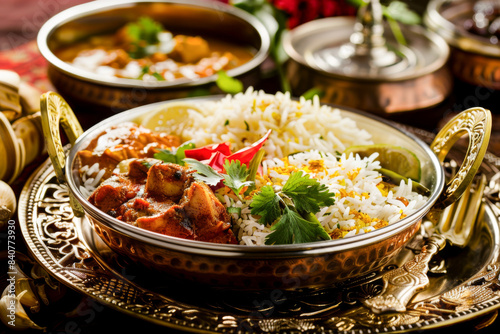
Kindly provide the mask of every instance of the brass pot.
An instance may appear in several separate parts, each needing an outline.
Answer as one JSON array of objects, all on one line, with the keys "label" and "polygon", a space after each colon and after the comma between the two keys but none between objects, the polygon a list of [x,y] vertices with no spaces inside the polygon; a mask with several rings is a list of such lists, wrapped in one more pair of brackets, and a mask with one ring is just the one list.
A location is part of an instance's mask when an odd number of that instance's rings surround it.
[{"label": "brass pot", "polygon": [[269,34],[261,22],[251,15],[235,7],[218,2],[189,0],[151,1],[134,0],[122,1],[113,0],[109,1],[94,1],[70,8],[54,16],[43,25],[38,34],[37,41],[40,52],[48,62],[48,76],[58,92],[73,102],[106,110],[121,111],[137,106],[171,99],[187,97],[201,90],[212,93],[222,93],[215,84],[216,75],[193,80],[187,79],[179,79],[171,82],[165,81],[151,82],[100,75],[77,68],[55,56],[55,51],[63,47],[68,48],[75,43],[95,35],[114,32],[126,24],[134,21],[143,16],[148,16],[163,24],[167,29],[192,34],[210,35],[241,45],[247,45],[255,50],[255,55],[250,61],[236,68],[227,71],[228,75],[242,81],[245,87],[255,85],[260,79],[260,66],[267,57],[270,43]]},{"label": "brass pot", "polygon": [[[491,112],[481,108],[467,110],[452,120],[434,140],[432,148],[416,137],[375,116],[355,111],[342,110],[342,116],[354,119],[360,127],[370,132],[375,143],[390,143],[406,147],[416,154],[422,164],[422,183],[431,190],[428,202],[414,214],[386,227],[367,233],[343,239],[290,245],[258,246],[230,245],[196,241],[167,236],[136,227],[111,217],[94,207],[80,191],[79,162],[76,154],[104,130],[120,122],[138,120],[142,116],[164,104],[160,103],[135,108],[106,119],[83,133],[71,109],[57,93],[47,93],[42,96],[42,115],[49,153],[58,179],[68,185],[75,214],[86,215],[95,231],[112,250],[162,274],[219,288],[230,289],[296,289],[332,286],[338,283],[375,270],[388,263],[418,231],[422,218],[439,205],[444,206],[456,200],[471,181],[482,160],[487,148],[491,126]],[[469,153],[457,175],[445,186],[444,171],[441,164],[452,145],[464,133],[470,133]],[[61,141],[59,131],[59,121],[66,131],[73,146],[66,158]],[[189,102],[200,102],[204,99],[190,99]]]},{"label": "brass pot", "polygon": [[[464,26],[465,20],[471,19],[474,13],[473,9],[477,1],[473,1],[461,0],[457,1],[441,0],[434,0],[429,2],[424,17],[424,23],[432,30],[444,38],[451,48],[450,57],[450,65],[453,75],[464,82],[474,85],[489,88],[495,90],[500,90],[500,44],[494,44],[488,38],[474,34],[466,30]],[[498,1],[495,5],[499,8]],[[490,3],[494,5],[495,1]]]}]

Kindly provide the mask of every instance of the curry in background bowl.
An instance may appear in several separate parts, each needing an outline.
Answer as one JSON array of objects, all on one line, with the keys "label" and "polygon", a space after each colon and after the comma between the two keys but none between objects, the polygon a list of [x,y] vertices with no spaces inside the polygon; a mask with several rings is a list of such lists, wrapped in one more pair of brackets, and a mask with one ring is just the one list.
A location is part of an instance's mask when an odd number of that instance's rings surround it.
[{"label": "curry in background bowl", "polygon": [[92,2],[73,7],[54,16],[41,28],[38,37],[39,50],[49,63],[48,76],[58,91],[71,102],[118,111],[145,104],[204,93],[211,94],[220,92],[215,83],[218,71],[224,71],[230,76],[240,79],[246,87],[255,85],[260,79],[259,67],[266,58],[269,47],[269,36],[265,28],[256,18],[237,8],[217,2],[181,1],[154,1],[118,1]]}]

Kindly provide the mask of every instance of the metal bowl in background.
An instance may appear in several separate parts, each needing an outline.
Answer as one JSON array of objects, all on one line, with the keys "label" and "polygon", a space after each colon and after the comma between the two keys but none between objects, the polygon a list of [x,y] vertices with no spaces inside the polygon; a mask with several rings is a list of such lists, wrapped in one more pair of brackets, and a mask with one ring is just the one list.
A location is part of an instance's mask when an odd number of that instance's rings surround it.
[{"label": "metal bowl in background", "polygon": [[56,56],[54,51],[62,47],[66,47],[92,36],[115,32],[127,23],[132,22],[143,16],[147,16],[163,24],[166,29],[185,34],[211,36],[240,45],[247,45],[255,49],[255,55],[249,62],[227,71],[228,75],[237,78],[243,82],[246,87],[255,85],[260,79],[259,67],[267,57],[270,41],[268,32],[258,19],[235,7],[215,1],[175,0],[168,1],[150,0],[152,1],[134,0],[122,1],[113,0],[109,1],[93,1],[64,10],[47,21],[40,30],[37,41],[41,53],[49,63],[48,70],[48,77],[59,93],[72,103],[111,109],[115,112],[150,103],[189,96],[202,89],[211,93],[220,93],[215,83],[217,75],[193,80],[181,79],[170,82],[165,81],[151,82],[100,75],[77,68],[63,61]]},{"label": "metal bowl in background", "polygon": [[[500,44],[497,39],[496,43],[488,38],[471,32],[465,28],[464,23],[474,15],[474,7],[479,1],[461,0],[431,0],[428,5],[424,17],[424,24],[444,38],[451,48],[450,57],[450,66],[453,73],[457,78],[467,83],[477,86],[486,87],[495,90],[500,90]],[[481,1],[490,4],[500,10],[500,3],[493,1]]]},{"label": "metal bowl in background", "polygon": [[[94,230],[112,250],[140,264],[170,277],[199,283],[213,287],[240,290],[273,289],[277,288],[291,290],[305,288],[330,287],[338,283],[376,270],[389,262],[419,230],[421,220],[432,208],[434,204],[456,198],[471,181],[486,151],[491,125],[491,118],[489,111],[479,108],[465,112],[445,126],[436,139],[432,149],[416,137],[375,116],[354,111],[341,110],[343,116],[353,118],[360,127],[371,133],[375,143],[389,143],[408,148],[417,155],[422,165],[422,183],[431,190],[428,202],[415,213],[389,226],[367,233],[344,239],[299,244],[268,246],[251,246],[220,244],[183,239],[164,235],[130,225],[106,214],[93,206],[80,191],[79,162],[76,153],[86,147],[90,141],[111,126],[121,122],[138,120],[152,110],[157,109],[162,103],[138,107],[106,119],[83,133],[69,107],[59,95],[52,93],[42,95],[42,112],[48,150],[59,180],[67,183],[74,212],[87,216]],[[457,138],[465,132],[469,132],[470,138],[468,157],[454,179],[445,187],[444,173],[441,162]],[[61,142],[59,131],[59,120],[73,145],[66,158]],[[191,99],[185,102],[195,103],[204,101]]]},{"label": "metal bowl in background", "polygon": [[429,108],[440,103],[450,94],[452,87],[452,77],[446,65],[449,54],[449,47],[441,37],[417,25],[412,26],[400,25],[402,33],[406,41],[406,46],[398,42],[387,24],[383,22],[380,4],[373,0],[369,3],[373,8],[371,13],[358,13],[358,17],[337,17],[315,20],[299,26],[288,33],[284,39],[284,49],[290,57],[287,68],[287,75],[291,83],[293,93],[299,96],[311,88],[319,89],[322,93],[322,102],[351,107],[383,116]]}]

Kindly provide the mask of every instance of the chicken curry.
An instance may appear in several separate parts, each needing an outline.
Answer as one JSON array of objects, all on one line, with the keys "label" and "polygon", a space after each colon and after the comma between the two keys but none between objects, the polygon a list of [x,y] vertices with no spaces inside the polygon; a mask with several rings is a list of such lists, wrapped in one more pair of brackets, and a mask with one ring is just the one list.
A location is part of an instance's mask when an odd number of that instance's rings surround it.
[{"label": "chicken curry", "polygon": [[180,146],[180,137],[156,133],[132,123],[124,123],[105,131],[91,142],[86,149],[79,152],[81,166],[92,165],[97,162],[104,171],[103,182],[94,190],[89,198],[89,202],[105,213],[127,223],[158,233],[181,238],[218,243],[237,244],[237,240],[231,229],[230,217],[225,207],[216,197],[211,188],[204,183],[196,181],[187,167],[172,163],[166,163],[153,157],[159,149],[166,149]]},{"label": "chicken curry", "polygon": [[251,60],[254,54],[250,47],[229,43],[219,39],[173,33],[167,30],[159,23],[147,17],[143,17],[136,22],[128,24],[112,35],[95,36],[86,41],[55,51],[56,55],[62,60],[69,63],[78,68],[102,75],[131,79],[137,79],[147,81],[173,81],[179,79],[196,79],[211,76],[220,71],[226,71],[237,67]]}]

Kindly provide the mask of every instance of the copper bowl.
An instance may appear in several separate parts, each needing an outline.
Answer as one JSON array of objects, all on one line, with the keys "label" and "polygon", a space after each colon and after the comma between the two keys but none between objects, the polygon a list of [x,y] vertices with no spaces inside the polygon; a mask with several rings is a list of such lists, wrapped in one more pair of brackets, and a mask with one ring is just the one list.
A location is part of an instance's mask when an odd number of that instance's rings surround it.
[{"label": "copper bowl", "polygon": [[[491,43],[488,38],[474,34],[466,30],[463,23],[468,19],[472,18],[474,5],[476,1],[461,0],[457,1],[441,0],[434,0],[429,2],[424,17],[424,23],[432,30],[444,38],[451,48],[450,55],[450,64],[451,70],[454,76],[467,83],[496,90],[500,90],[500,44]],[[495,7],[499,8],[498,1]]]},{"label": "copper bowl", "polygon": [[268,32],[258,19],[238,8],[215,1],[178,0],[164,1],[154,0],[148,1],[138,0],[112,1],[94,1],[76,6],[63,11],[47,21],[39,31],[37,42],[41,53],[48,62],[48,77],[58,91],[72,103],[88,105],[105,110],[110,109],[115,112],[150,103],[189,96],[201,90],[215,94],[221,93],[215,83],[216,75],[193,80],[187,79],[180,79],[173,81],[145,82],[141,80],[129,79],[100,75],[74,67],[58,58],[54,52],[62,47],[66,47],[92,36],[114,32],[127,23],[135,21],[142,16],[148,16],[163,24],[165,28],[181,33],[213,36],[226,41],[249,46],[255,50],[254,57],[248,62],[226,72],[229,76],[237,78],[243,82],[244,86],[254,86],[260,79],[260,66],[267,57],[270,41]]},{"label": "copper bowl", "polygon": [[[132,109],[106,119],[83,133],[71,109],[57,93],[47,93],[42,96],[42,114],[49,154],[60,182],[67,182],[75,214],[86,214],[95,231],[112,250],[146,267],[171,277],[224,289],[296,289],[332,286],[338,283],[375,270],[388,263],[418,231],[422,219],[438,203],[445,204],[456,199],[471,181],[486,151],[491,125],[490,112],[479,107],[462,113],[449,123],[436,138],[431,148],[415,136],[397,128],[392,123],[358,111],[341,110],[342,114],[355,120],[360,128],[364,128],[372,134],[374,142],[395,144],[408,148],[416,154],[422,163],[422,183],[431,190],[428,202],[414,214],[386,227],[367,233],[344,239],[289,245],[261,246],[227,245],[189,240],[163,235],[133,226],[107,215],[92,205],[80,191],[79,162],[76,153],[86,147],[90,141],[104,130],[120,122],[136,120],[165,103],[157,103]],[[470,134],[469,151],[462,167],[455,177],[445,186],[444,172],[441,162],[457,138],[466,131]],[[65,157],[59,133],[59,120],[74,145]],[[200,102],[204,99],[190,99],[189,102]]]}]

